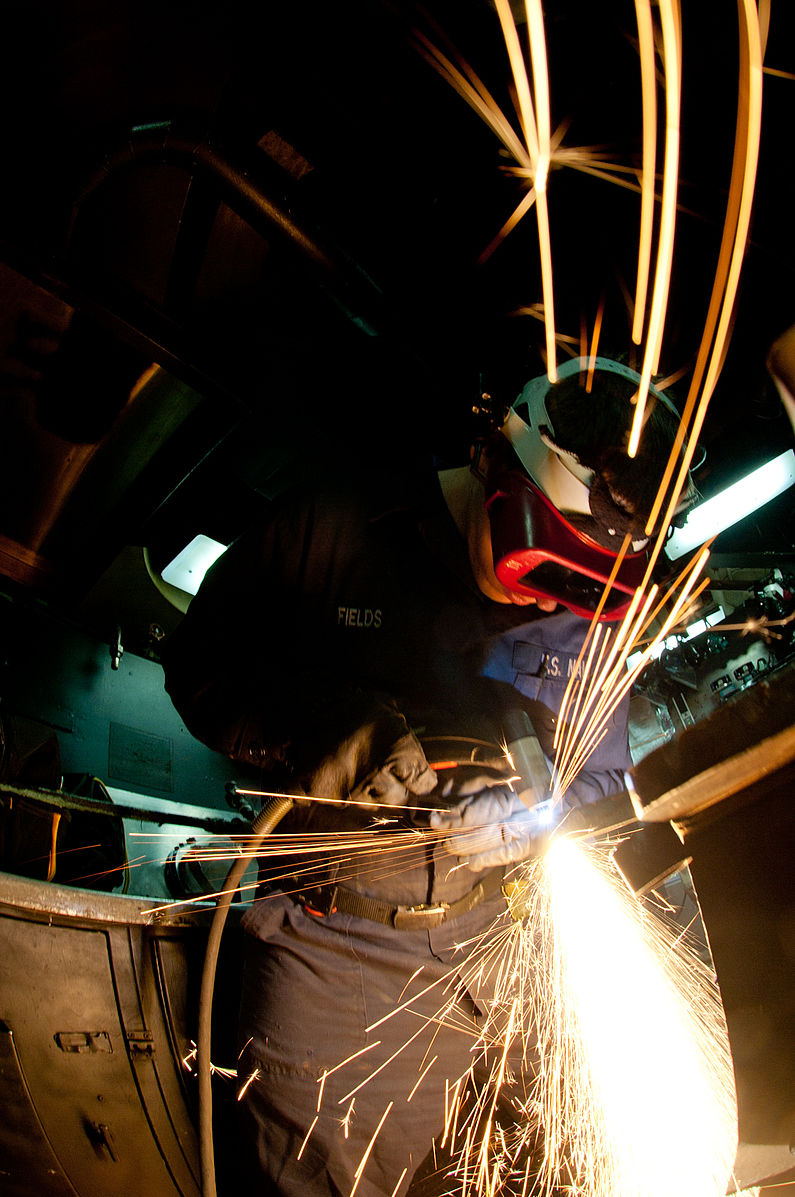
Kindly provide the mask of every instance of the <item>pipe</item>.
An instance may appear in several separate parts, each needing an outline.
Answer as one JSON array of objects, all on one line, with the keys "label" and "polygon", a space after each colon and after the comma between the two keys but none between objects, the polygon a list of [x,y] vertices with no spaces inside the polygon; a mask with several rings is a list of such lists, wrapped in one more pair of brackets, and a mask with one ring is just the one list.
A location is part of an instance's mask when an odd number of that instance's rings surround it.
[{"label": "pipe", "polygon": [[106,150],[102,162],[84,182],[74,199],[67,239],[71,250],[84,204],[105,182],[130,166],[148,163],[178,166],[193,176],[211,179],[230,208],[262,235],[277,236],[296,251],[318,273],[333,301],[351,322],[369,336],[379,336],[383,301],[380,289],[340,244],[323,242],[312,229],[303,227],[292,215],[289,202],[277,203],[265,192],[266,166],[261,156],[251,163],[234,161],[216,146],[165,120],[133,127]]},{"label": "pipe", "polygon": [[209,932],[201,980],[197,1037],[197,1064],[199,1088],[199,1137],[202,1197],[216,1197],[213,1130],[211,1067],[211,1047],[212,1007],[217,963],[222,933],[231,903],[252,858],[256,856],[264,839],[276,826],[292,807],[294,799],[282,795],[266,803],[253,822],[248,852],[236,859],[226,877],[222,891],[218,897]]}]

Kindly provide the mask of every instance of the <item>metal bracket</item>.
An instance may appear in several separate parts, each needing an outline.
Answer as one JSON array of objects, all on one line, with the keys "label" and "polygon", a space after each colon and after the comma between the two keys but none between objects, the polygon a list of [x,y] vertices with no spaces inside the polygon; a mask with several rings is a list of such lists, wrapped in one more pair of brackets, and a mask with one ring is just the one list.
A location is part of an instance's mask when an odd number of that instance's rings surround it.
[{"label": "metal bracket", "polygon": [[104,1123],[92,1122],[86,1125],[86,1132],[97,1154],[106,1152],[111,1161],[118,1163],[118,1156],[116,1152],[114,1137],[110,1127]]},{"label": "metal bracket", "polygon": [[130,1055],[133,1057],[152,1059],[155,1053],[153,1032],[148,1031],[135,1031],[126,1033],[126,1038]]},{"label": "metal bracket", "polygon": [[59,1032],[54,1035],[54,1039],[59,1048],[66,1053],[112,1053],[112,1047],[108,1033],[103,1031],[101,1032]]}]

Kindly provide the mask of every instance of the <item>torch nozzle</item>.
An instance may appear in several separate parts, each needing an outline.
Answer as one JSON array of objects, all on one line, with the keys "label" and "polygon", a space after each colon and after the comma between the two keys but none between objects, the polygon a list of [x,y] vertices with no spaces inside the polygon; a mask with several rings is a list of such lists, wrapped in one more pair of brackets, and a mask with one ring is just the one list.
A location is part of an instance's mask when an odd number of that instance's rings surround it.
[{"label": "torch nozzle", "polygon": [[550,770],[539,740],[529,716],[525,710],[517,709],[507,713],[503,721],[503,730],[509,755],[520,780],[517,786],[517,792],[529,810],[550,799],[551,779]]}]

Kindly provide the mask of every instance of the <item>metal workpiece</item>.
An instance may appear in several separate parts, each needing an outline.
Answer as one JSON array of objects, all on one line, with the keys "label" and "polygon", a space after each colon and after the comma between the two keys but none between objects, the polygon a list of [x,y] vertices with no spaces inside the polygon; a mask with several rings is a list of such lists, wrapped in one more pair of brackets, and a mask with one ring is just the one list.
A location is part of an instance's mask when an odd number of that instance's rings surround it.
[{"label": "metal workpiece", "polygon": [[[98,893],[0,873],[0,1100],[6,1113],[0,1131],[0,1186],[5,1197],[114,1197],[145,1192],[151,1197],[200,1197],[199,1156],[195,1123],[196,1086],[194,1070],[196,998],[212,904],[152,909],[155,903],[144,898]],[[213,1060],[234,1069],[237,993],[241,949],[237,910],[233,910],[224,948],[223,979],[215,998],[219,1022]],[[224,1095],[234,1101],[234,1086],[224,1081]],[[228,1116],[219,1098],[219,1121]]]},{"label": "metal workpiece", "polygon": [[795,1142],[795,889],[792,878],[795,855],[795,728],[795,678],[791,667],[747,691],[672,742],[652,752],[633,770],[634,802],[639,815],[655,824],[672,819],[685,851],[724,1006],[736,1081],[739,1141],[735,1172],[737,1189],[760,1183],[782,1183],[795,1177],[792,1149]]},{"label": "metal workpiece", "polygon": [[[236,826],[242,828],[244,824],[227,811],[185,806],[181,809],[172,809],[175,804],[156,806],[157,800],[135,795],[129,796],[138,798],[138,804],[126,803],[122,800],[103,801],[62,790],[22,787],[0,780],[0,795],[25,799],[52,810],[130,819],[156,824],[178,824],[193,828],[200,827],[207,831],[224,833]],[[110,796],[110,789],[103,786],[104,792]]]},{"label": "metal workpiece", "polygon": [[645,822],[662,822],[687,820],[736,795],[748,794],[756,783],[763,782],[779,770],[791,768],[795,755],[795,667],[789,665],[778,673],[748,689],[692,727],[686,729],[674,740],[653,751],[633,767],[631,795],[638,819]]},{"label": "metal workpiece", "polygon": [[58,918],[83,920],[87,923],[114,924],[163,928],[207,925],[214,909],[214,902],[204,900],[187,903],[169,903],[161,905],[150,897],[107,893],[52,883],[48,883],[0,872],[0,918],[23,912],[32,917],[40,916],[50,921]]}]

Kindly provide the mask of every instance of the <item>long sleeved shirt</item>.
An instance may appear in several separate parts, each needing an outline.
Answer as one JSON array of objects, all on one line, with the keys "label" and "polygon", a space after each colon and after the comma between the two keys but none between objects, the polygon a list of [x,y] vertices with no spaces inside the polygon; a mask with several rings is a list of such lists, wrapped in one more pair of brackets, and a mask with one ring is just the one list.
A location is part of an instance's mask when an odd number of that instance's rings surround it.
[{"label": "long sleeved shirt", "polygon": [[[391,696],[420,736],[429,731],[474,735],[500,741],[500,715],[506,703],[537,698],[557,714],[588,623],[565,610],[548,617],[531,608],[493,602],[479,591],[471,571],[466,545],[446,506],[435,472],[417,475],[343,477],[311,490],[299,487],[276,502],[267,517],[240,538],[215,564],[164,651],[166,686],[188,729],[207,744],[237,759],[265,766],[308,751],[335,727],[328,710],[344,710],[346,693],[367,691]],[[621,788],[623,770],[629,767],[625,708],[614,718],[607,737],[589,760],[572,796],[578,803]]]},{"label": "long sleeved shirt", "polygon": [[[484,676],[508,683],[525,698],[539,701],[559,716],[568,689],[569,697],[564,718],[571,720],[578,709],[577,696],[581,685],[588,693],[588,682],[581,653],[589,624],[563,607],[545,618],[511,628],[492,638],[484,645],[481,669]],[[628,738],[629,703],[626,697],[606,717],[593,720],[599,739],[582,763],[566,792],[568,804],[586,804],[624,789],[624,772],[632,767]]]}]

